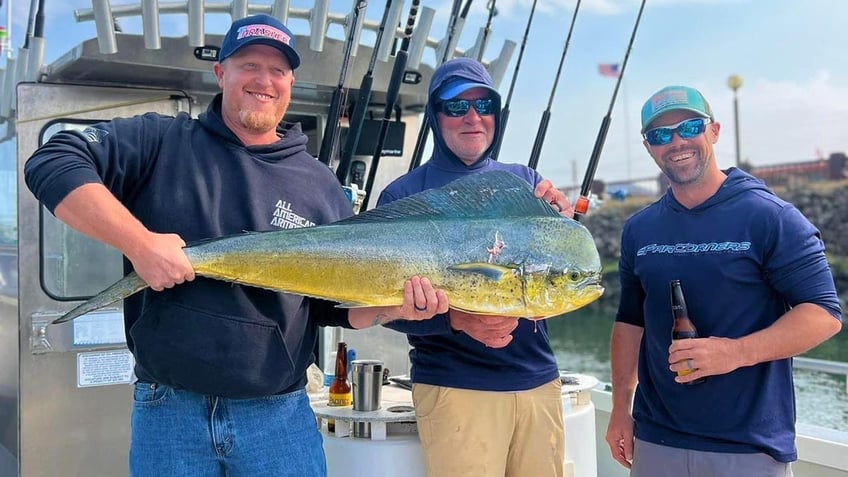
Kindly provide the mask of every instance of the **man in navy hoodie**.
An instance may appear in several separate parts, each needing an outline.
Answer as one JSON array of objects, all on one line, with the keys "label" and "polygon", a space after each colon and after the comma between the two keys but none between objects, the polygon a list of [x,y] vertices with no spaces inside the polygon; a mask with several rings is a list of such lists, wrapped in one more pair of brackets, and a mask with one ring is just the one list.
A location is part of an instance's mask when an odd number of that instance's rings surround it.
[{"label": "man in navy hoodie", "polygon": [[[556,361],[550,346],[545,322],[505,317],[472,315],[452,309],[447,313],[426,322],[390,323],[388,327],[407,333],[412,349],[410,353],[414,404],[429,477],[496,477],[563,476],[564,438],[560,379]],[[433,126],[434,148],[429,161],[393,182],[380,195],[378,206],[425,190],[442,186],[458,178],[484,171],[501,170],[512,172],[534,186],[536,195],[559,209],[564,216],[573,216],[573,210],[564,194],[532,169],[522,165],[498,163],[489,156],[499,130],[500,98],[487,71],[479,62],[461,57],[447,62],[436,70],[430,84],[426,115]]]},{"label": "man in navy hoodie", "polygon": [[[624,225],[619,269],[622,293],[611,340],[613,407],[606,438],[614,458],[630,470],[633,477],[744,476],[773,477],[791,475],[791,462],[797,459],[795,444],[795,408],[791,358],[818,345],[841,330],[841,310],[819,232],[795,207],[774,195],[761,181],[738,169],[719,170],[713,150],[721,129],[707,101],[696,89],[671,85],[655,93],[642,107],[642,130],[645,148],[671,183],[663,198],[631,217]],[[701,337],[671,341],[672,318],[669,284],[673,279],[681,282],[690,318]]]},{"label": "man in navy hoodie", "polygon": [[[266,14],[236,20],[226,35],[214,71],[222,91],[197,120],[184,113],[171,117],[149,114],[92,125],[83,132],[59,132],[30,158],[24,170],[29,188],[50,211],[72,227],[123,252],[127,271],[134,269],[151,287],[125,300],[124,313],[127,344],[136,359],[134,401],[131,423],[130,475],[200,477],[232,475],[251,476],[325,477],[326,467],[321,437],[304,388],[320,325],[336,325],[359,328],[400,318],[425,319],[447,310],[447,296],[416,276],[406,282],[404,306],[341,310],[329,302],[196,277],[182,249],[185,243],[237,233],[326,224],[352,215],[352,209],[332,171],[306,152],[307,139],[299,125],[281,122],[289,104],[296,69],[301,62],[291,33],[280,21]],[[287,220],[277,218],[279,208],[285,208]]]}]

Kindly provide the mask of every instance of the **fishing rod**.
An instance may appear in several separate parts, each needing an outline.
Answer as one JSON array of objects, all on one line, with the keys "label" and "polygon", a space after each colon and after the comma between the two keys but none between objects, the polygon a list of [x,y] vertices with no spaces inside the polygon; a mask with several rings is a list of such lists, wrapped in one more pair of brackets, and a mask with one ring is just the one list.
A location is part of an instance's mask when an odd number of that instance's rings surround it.
[{"label": "fishing rod", "polygon": [[389,19],[391,7],[393,0],[387,0],[382,19],[377,33],[373,50],[367,71],[362,78],[357,99],[350,119],[348,133],[342,150],[340,162],[336,171],[338,180],[344,185],[349,185],[349,175],[352,159],[356,152],[365,117],[370,103],[373,83],[373,73],[386,25]]},{"label": "fishing rod", "polygon": [[620,69],[614,90],[606,116],[603,118],[598,135],[596,139],[587,169],[580,190],[580,196],[577,200],[574,206],[574,219],[578,221],[588,212],[590,190],[598,164],[601,153],[611,121],[611,116],[616,98],[632,48],[646,1],[642,0],[641,4],[622,65]]},{"label": "fishing rod", "polygon": [[495,142],[493,146],[491,155],[492,159],[497,161],[502,144],[502,142],[509,116],[509,107],[516,82],[522,59],[525,49],[537,2],[537,0],[533,0],[529,17],[526,26],[519,53],[512,77],[506,101],[501,111],[500,118],[500,124],[498,133]]},{"label": "fishing rod", "polygon": [[550,118],[552,105],[566,55],[575,23],[581,0],[577,0],[571,23],[564,46],[555,78],[550,95],[546,110],[543,112],[528,164],[529,168],[536,169],[537,167]]},{"label": "fishing rod", "polygon": [[[424,149],[429,133],[429,121],[428,116],[425,111],[421,124],[413,153],[412,159],[408,170],[411,171],[420,165]],[[450,51],[458,20],[460,17],[460,12],[461,0],[454,0],[452,8],[448,31],[445,40],[445,48],[441,60],[438,62],[437,67],[447,61],[453,52]],[[463,13],[467,13],[471,0],[469,0]]]},{"label": "fishing rod", "polygon": [[497,15],[497,10],[495,6],[495,0],[489,0],[487,7],[489,11],[487,21],[484,28],[479,51],[477,53],[477,61],[482,61],[483,55],[488,42],[488,38],[491,32],[491,26],[493,17]]},{"label": "fishing rod", "polygon": [[374,153],[371,160],[367,180],[365,187],[366,195],[363,203],[366,209],[370,199],[373,186],[391,118],[392,113],[395,106],[408,61],[408,51],[419,7],[420,0],[412,0],[412,5],[409,12],[400,48],[397,52],[391,77],[387,89],[386,102]]},{"label": "fishing rod", "polygon": [[329,166],[332,160],[333,154],[336,147],[336,137],[338,133],[342,99],[344,94],[344,86],[350,61],[353,44],[355,40],[355,34],[360,17],[364,12],[368,2],[364,0],[355,0],[348,35],[346,40],[339,81],[337,87],[334,91],[332,96],[331,101],[318,158],[321,162]]}]

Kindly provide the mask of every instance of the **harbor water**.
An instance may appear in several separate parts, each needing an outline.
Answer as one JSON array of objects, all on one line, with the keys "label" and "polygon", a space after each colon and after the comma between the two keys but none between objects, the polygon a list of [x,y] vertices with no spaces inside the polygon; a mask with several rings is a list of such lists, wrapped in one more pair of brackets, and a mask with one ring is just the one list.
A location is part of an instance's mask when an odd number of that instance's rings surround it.
[{"label": "harbor water", "polygon": [[[602,382],[609,382],[610,378],[608,345],[613,322],[613,314],[590,307],[548,320],[548,325],[552,346],[561,369],[595,376]],[[848,387],[845,376],[801,369],[796,368],[794,374],[798,422],[848,432]],[[813,358],[848,363],[848,330],[843,329],[839,334],[802,356]]]}]

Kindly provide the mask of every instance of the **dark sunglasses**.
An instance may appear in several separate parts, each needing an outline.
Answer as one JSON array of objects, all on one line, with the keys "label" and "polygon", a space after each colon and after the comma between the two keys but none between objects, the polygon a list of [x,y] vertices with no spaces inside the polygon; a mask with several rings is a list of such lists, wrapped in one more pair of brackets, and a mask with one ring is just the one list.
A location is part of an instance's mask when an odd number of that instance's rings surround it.
[{"label": "dark sunglasses", "polygon": [[673,125],[651,129],[645,132],[643,136],[648,143],[653,146],[667,145],[672,141],[675,130],[682,139],[692,139],[704,133],[707,124],[711,122],[709,118],[694,118],[685,120]]},{"label": "dark sunglasses", "polygon": [[441,112],[447,116],[452,117],[461,117],[467,114],[472,106],[480,116],[495,114],[496,104],[493,98],[484,98],[475,100],[457,99],[446,100],[436,104],[437,111]]}]

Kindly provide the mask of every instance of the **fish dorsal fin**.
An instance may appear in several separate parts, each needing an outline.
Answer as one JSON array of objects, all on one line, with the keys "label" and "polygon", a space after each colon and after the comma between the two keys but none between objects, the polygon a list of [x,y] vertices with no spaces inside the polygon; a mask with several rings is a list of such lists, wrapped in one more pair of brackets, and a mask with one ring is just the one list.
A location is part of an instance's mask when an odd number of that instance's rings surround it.
[{"label": "fish dorsal fin", "polygon": [[403,218],[424,217],[479,218],[545,216],[560,216],[545,201],[536,198],[529,183],[514,174],[504,171],[487,171],[466,176],[439,188],[430,189],[365,212],[336,223],[358,222],[384,222]]}]

